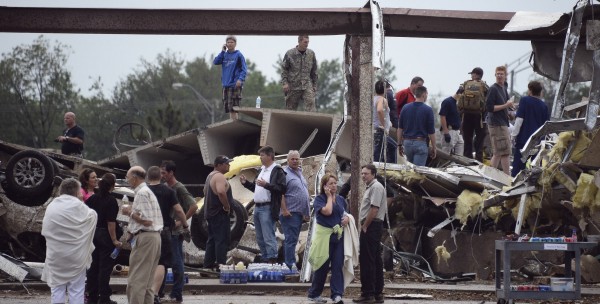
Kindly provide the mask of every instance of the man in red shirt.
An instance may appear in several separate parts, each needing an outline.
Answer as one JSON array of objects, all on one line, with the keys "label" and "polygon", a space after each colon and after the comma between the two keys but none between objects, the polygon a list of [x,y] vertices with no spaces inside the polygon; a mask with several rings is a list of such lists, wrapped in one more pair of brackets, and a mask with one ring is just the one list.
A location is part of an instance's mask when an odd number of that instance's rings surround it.
[{"label": "man in red shirt", "polygon": [[408,88],[401,90],[396,93],[395,98],[397,105],[397,115],[399,118],[403,106],[416,100],[415,93],[415,89],[424,85],[424,81],[421,77],[415,76],[411,81],[410,85]]}]

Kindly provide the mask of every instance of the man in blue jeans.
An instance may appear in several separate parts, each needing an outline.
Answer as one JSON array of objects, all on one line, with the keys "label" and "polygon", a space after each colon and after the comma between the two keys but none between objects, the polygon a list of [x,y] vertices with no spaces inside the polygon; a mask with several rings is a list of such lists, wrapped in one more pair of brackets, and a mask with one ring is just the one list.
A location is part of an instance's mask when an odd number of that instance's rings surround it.
[{"label": "man in blue jeans", "polygon": [[229,216],[233,202],[232,190],[230,185],[224,175],[229,171],[231,159],[226,156],[217,156],[214,162],[214,170],[207,177],[204,188],[205,200],[204,215],[208,224],[208,238],[206,244],[206,250],[204,262],[204,268],[212,268],[216,266],[226,264],[227,257],[226,256],[229,249],[230,237],[230,225]]},{"label": "man in blue jeans", "polygon": [[304,217],[308,219],[309,213],[309,203],[310,199],[306,180],[302,174],[302,169],[300,165],[300,157],[299,152],[295,150],[288,151],[287,159],[288,165],[284,170],[286,174],[286,192],[281,205],[280,222],[285,236],[284,245],[284,263],[291,269],[296,262],[295,255],[295,251]]},{"label": "man in blue jeans", "polygon": [[[426,87],[420,86],[415,89],[416,100],[413,102],[404,106],[400,114],[398,134],[399,151],[401,156],[405,154],[408,161],[417,166],[425,166],[429,154],[433,160],[436,156],[436,144],[433,111],[431,107],[425,104],[428,95]],[[430,143],[428,150],[428,138]]]},{"label": "man in blue jeans", "polygon": [[[176,221],[176,227],[173,229],[171,238],[172,252],[172,268],[174,277],[174,281],[171,293],[170,294],[170,298],[175,300],[175,302],[183,302],[182,297],[184,282],[184,270],[182,245],[184,238],[189,242],[189,234],[185,236],[181,228],[187,224]],[[198,208],[198,207],[194,198],[188,191],[184,185],[176,179],[176,163],[170,160],[162,161],[161,168],[161,178],[166,184],[176,192],[177,199],[183,210],[186,216],[186,220],[188,220],[194,215]],[[162,289],[159,295],[162,295]]]},{"label": "man in blue jeans", "polygon": [[269,146],[265,146],[258,150],[262,166],[254,182],[249,182],[243,174],[240,175],[240,182],[246,188],[254,192],[254,200],[255,204],[254,211],[254,222],[256,233],[256,239],[260,249],[262,260],[269,263],[276,263],[278,255],[277,242],[275,235],[275,223],[279,217],[280,209],[282,198],[286,191],[286,179],[284,169],[274,162],[274,149]]}]

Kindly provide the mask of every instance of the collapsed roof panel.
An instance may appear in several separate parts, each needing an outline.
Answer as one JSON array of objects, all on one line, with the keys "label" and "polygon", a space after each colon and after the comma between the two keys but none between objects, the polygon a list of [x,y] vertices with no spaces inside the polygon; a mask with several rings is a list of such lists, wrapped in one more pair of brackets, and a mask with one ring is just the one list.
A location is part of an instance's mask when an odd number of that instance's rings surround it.
[{"label": "collapsed roof panel", "polygon": [[203,160],[205,164],[212,164],[215,158],[219,155],[226,155],[230,157],[246,154],[256,154],[259,147],[259,142],[261,126],[256,123],[243,120],[233,120],[229,119],[224,121],[209,125],[207,128],[200,131],[200,137],[199,141]]},{"label": "collapsed roof panel", "polygon": [[277,154],[287,154],[289,150],[298,150],[309,138],[315,129],[317,129],[316,135],[307,148],[303,156],[318,155],[323,153],[329,144],[334,130],[334,123],[339,121],[336,115],[311,112],[296,111],[273,109],[260,109],[239,107],[238,111],[243,114],[262,121],[260,136],[260,146],[270,145]]}]

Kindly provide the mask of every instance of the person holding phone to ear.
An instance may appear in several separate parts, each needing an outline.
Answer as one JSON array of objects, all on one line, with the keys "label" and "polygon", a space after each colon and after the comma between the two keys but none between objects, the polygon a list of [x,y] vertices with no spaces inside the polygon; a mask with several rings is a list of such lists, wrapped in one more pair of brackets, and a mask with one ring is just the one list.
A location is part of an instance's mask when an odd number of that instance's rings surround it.
[{"label": "person holding phone to ear", "polygon": [[328,272],[331,271],[331,276],[330,283],[331,293],[330,297],[334,303],[343,303],[342,298],[344,291],[344,279],[343,275],[344,259],[344,250],[343,227],[348,226],[349,220],[346,211],[348,207],[345,199],[341,196],[337,194],[337,177],[332,174],[325,174],[321,180],[320,185],[320,190],[321,194],[315,198],[313,206],[317,224],[315,230],[315,234],[309,252],[309,261],[311,265],[315,270],[311,286],[308,292],[308,300],[314,303],[325,303],[328,301],[321,297],[324,287]]},{"label": "person holding phone to ear", "polygon": [[225,112],[230,114],[230,119],[236,119],[239,117],[232,107],[239,106],[242,98],[242,92],[243,84],[245,80],[247,72],[247,68],[245,59],[243,55],[240,51],[235,49],[237,44],[237,38],[232,35],[226,36],[226,43],[223,45],[222,50],[213,61],[213,65],[222,65],[222,76],[221,78],[223,90],[223,103]]}]

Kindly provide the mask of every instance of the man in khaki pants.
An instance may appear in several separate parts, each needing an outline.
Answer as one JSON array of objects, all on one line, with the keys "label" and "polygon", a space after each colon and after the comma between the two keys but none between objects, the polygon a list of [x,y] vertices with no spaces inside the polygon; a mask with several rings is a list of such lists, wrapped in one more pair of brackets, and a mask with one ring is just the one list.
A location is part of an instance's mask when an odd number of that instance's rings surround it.
[{"label": "man in khaki pants", "polygon": [[126,291],[128,303],[133,304],[151,304],[154,300],[154,294],[152,289],[154,273],[159,261],[161,249],[161,243],[160,232],[163,227],[163,220],[157,199],[145,182],[146,172],[142,167],[134,166],[127,171],[126,179],[130,186],[134,189],[135,195],[132,206],[123,208],[122,213],[130,217],[128,228],[129,236],[130,240],[133,236],[132,249],[129,261],[129,272],[128,283]]}]

